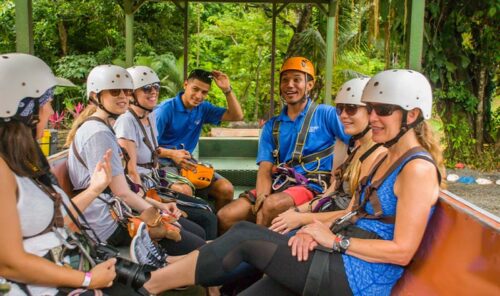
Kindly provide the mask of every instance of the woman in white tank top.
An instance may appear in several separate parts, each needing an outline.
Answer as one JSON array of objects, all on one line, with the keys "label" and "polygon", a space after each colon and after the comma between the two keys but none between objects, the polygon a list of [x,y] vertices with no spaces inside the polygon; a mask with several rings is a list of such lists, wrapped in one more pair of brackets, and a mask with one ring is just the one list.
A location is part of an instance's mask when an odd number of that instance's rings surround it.
[{"label": "woman in white tank top", "polygon": [[[10,281],[23,284],[12,285],[8,295],[55,295],[60,293],[56,287],[80,288],[102,288],[111,286],[115,275],[115,259],[111,259],[95,266],[89,273],[60,266],[48,260],[50,253],[60,246],[67,237],[63,224],[71,224],[61,204],[61,200],[68,202],[67,197],[59,187],[54,189],[60,194],[50,195],[48,182],[43,182],[48,163],[41,153],[34,138],[40,138],[51,114],[54,112],[51,105],[54,87],[58,85],[69,86],[61,83],[52,73],[49,67],[39,58],[25,54],[5,54],[0,56],[0,125],[0,174],[1,178],[0,195],[0,269],[0,276]],[[107,152],[92,176],[91,187],[72,199],[82,212],[111,181],[110,162],[110,152]]]}]

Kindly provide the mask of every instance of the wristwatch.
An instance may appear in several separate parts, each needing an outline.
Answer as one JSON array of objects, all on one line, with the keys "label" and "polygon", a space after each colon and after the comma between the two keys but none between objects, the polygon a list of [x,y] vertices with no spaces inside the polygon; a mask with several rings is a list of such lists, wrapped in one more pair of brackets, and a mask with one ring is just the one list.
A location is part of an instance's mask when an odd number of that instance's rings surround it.
[{"label": "wristwatch", "polygon": [[223,91],[223,94],[226,95],[230,94],[232,91],[232,87],[230,86],[229,85],[229,89],[225,91]]},{"label": "wristwatch", "polygon": [[350,245],[350,238],[348,237],[343,237],[341,241],[340,239],[339,246],[341,253],[345,253],[349,247]]}]

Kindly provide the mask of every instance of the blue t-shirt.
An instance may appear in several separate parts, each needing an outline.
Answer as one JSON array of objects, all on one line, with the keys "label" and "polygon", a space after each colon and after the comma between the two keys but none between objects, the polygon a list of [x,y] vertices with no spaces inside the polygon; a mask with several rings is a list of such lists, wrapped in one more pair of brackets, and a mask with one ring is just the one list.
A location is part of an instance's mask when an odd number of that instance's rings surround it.
[{"label": "blue t-shirt", "polygon": [[[301,128],[311,101],[309,100],[305,108],[293,122],[287,115],[287,107],[285,106],[279,115],[272,118],[264,125],[260,139],[257,160],[257,164],[264,161],[275,163],[273,152],[275,145],[272,134],[273,125],[276,120],[280,121],[279,134],[279,162],[283,163],[291,160],[297,138]],[[329,147],[335,143],[337,137],[348,144],[350,137],[344,133],[344,129],[334,107],[322,104],[319,104],[315,112],[312,117],[309,129],[306,138],[305,144],[302,155],[305,156],[321,151]],[[316,170],[328,172],[332,169],[333,154],[319,160],[319,165],[317,161],[306,164],[305,167],[308,171]],[[295,168],[301,175],[306,173],[304,169],[301,165],[297,165]]]},{"label": "blue t-shirt", "polygon": [[208,102],[204,101],[198,106],[190,110],[186,109],[181,98],[184,92],[179,92],[176,97],[169,99],[158,106],[154,111],[158,133],[158,142],[159,146],[170,149],[185,149],[192,153],[198,142],[202,129],[202,125],[206,123],[219,125],[222,117],[226,110],[225,108],[218,107]]}]

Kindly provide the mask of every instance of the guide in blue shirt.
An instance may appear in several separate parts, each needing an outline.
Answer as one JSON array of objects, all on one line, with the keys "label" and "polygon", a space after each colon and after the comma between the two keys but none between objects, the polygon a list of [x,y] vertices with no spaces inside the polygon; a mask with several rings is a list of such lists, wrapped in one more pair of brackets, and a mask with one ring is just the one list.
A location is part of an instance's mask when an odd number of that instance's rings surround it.
[{"label": "guide in blue shirt", "polygon": [[237,222],[243,220],[249,220],[268,227],[274,218],[281,213],[293,207],[309,202],[315,195],[323,193],[329,185],[334,162],[339,165],[346,150],[347,145],[338,145],[338,143],[349,143],[349,137],[344,132],[344,128],[337,115],[334,107],[313,102],[309,95],[315,83],[315,73],[313,64],[307,59],[302,57],[292,57],[284,62],[280,72],[280,94],[282,99],[286,104],[280,114],[267,121],[261,134],[257,159],[258,169],[256,189],[248,191],[241,195],[239,199],[226,206],[218,213],[220,230],[225,231]]},{"label": "guide in blue shirt", "polygon": [[[242,109],[231,87],[229,78],[226,74],[215,70],[210,72],[200,69],[196,69],[191,72],[184,84],[184,92],[179,92],[177,96],[164,102],[154,110],[158,132],[158,141],[160,148],[160,157],[170,159],[162,164],[167,165],[172,172],[179,173],[179,169],[184,169],[194,171],[196,166],[191,154],[197,145],[202,129],[203,124],[218,124],[222,121],[238,121],[243,119]],[[226,179],[215,173],[209,186],[196,191],[197,196],[209,196],[214,197],[217,211],[233,199],[234,189],[231,183]],[[212,79],[225,95],[227,103],[227,108],[217,107],[205,100],[211,88]]]}]

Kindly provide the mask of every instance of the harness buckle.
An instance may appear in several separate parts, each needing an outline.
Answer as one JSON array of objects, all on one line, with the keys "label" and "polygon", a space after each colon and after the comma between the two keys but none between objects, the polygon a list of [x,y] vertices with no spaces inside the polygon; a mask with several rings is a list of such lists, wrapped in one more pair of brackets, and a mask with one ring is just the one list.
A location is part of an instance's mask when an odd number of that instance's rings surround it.
[{"label": "harness buckle", "polygon": [[274,149],[272,152],[273,157],[276,158],[279,156],[279,152],[278,149]]}]

